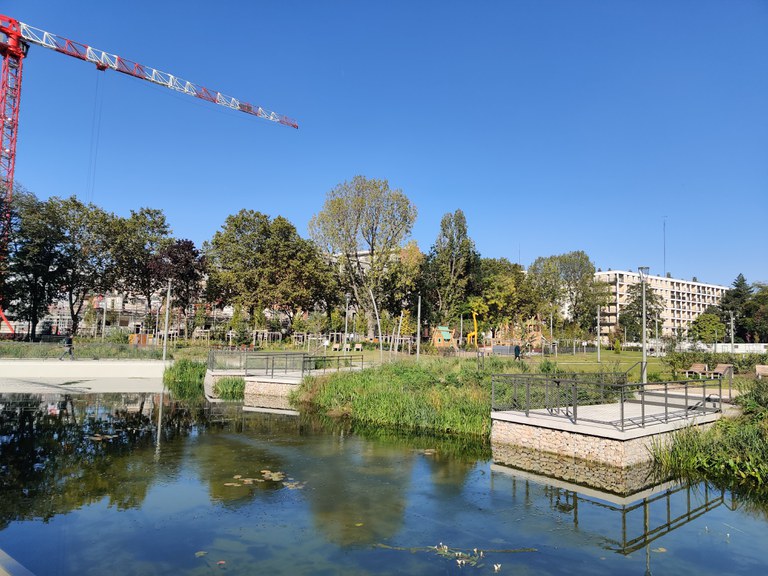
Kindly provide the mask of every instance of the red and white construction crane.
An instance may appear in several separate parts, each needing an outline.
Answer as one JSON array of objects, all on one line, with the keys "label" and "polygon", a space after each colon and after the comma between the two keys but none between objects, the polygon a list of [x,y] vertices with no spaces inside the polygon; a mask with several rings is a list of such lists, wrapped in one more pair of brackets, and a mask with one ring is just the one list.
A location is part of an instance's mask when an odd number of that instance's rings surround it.
[{"label": "red and white construction crane", "polygon": [[[31,43],[95,64],[100,71],[111,69],[216,104],[263,118],[293,128],[298,128],[298,124],[290,118],[209,89],[173,75],[33,27],[6,16],[0,15],[0,53],[2,57],[2,75],[0,87],[0,111],[2,115],[2,129],[0,133],[0,193],[4,192],[5,200],[0,225],[3,229],[0,239],[0,263],[5,258],[10,221],[10,207],[13,189],[16,150],[19,122],[19,110],[22,76],[22,64]],[[0,319],[13,331],[0,306]]]}]

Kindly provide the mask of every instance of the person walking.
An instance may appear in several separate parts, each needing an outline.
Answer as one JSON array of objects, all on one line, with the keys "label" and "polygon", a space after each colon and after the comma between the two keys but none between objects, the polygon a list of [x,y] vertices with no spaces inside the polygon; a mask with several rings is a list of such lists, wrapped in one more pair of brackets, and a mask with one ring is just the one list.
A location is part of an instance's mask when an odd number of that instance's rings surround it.
[{"label": "person walking", "polygon": [[65,350],[64,350],[59,358],[60,362],[67,354],[69,354],[70,360],[74,360],[73,347],[73,339],[71,331],[68,331],[65,336],[64,343]]}]

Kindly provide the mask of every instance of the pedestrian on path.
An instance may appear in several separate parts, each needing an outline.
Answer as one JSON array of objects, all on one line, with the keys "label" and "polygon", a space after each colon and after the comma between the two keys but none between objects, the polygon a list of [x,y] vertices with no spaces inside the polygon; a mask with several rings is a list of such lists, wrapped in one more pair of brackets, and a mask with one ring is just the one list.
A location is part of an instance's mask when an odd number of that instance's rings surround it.
[{"label": "pedestrian on path", "polygon": [[73,338],[72,334],[69,330],[65,335],[64,344],[65,349],[59,358],[60,361],[63,360],[64,356],[69,355],[70,360],[74,360],[73,347]]}]

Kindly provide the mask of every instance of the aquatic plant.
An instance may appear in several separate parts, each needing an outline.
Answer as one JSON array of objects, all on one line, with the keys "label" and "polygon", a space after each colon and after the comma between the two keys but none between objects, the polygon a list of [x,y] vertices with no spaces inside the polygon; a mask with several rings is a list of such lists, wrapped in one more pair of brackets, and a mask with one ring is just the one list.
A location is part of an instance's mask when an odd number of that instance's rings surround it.
[{"label": "aquatic plant", "polygon": [[165,385],[172,393],[176,397],[180,399],[197,399],[204,396],[204,379],[207,367],[205,363],[186,360],[179,360],[166,369],[163,376],[163,381]]},{"label": "aquatic plant", "polygon": [[242,401],[244,398],[245,380],[241,377],[227,376],[218,380],[214,386],[214,392],[221,400],[236,401]]}]

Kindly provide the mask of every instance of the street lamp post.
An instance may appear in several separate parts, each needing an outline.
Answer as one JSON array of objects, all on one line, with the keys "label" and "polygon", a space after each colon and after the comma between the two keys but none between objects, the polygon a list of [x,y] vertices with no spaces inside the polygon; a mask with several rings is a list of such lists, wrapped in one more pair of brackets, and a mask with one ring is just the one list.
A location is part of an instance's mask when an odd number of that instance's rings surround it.
[{"label": "street lamp post", "polygon": [[642,352],[641,375],[641,380],[643,384],[647,383],[647,357],[646,334],[646,278],[649,272],[649,267],[637,267],[641,278],[642,290]]},{"label": "street lamp post", "polygon": [[343,346],[344,355],[346,355],[347,349],[347,341],[348,319],[348,313],[351,296],[348,292],[345,295],[346,304],[345,309],[345,321]]}]

